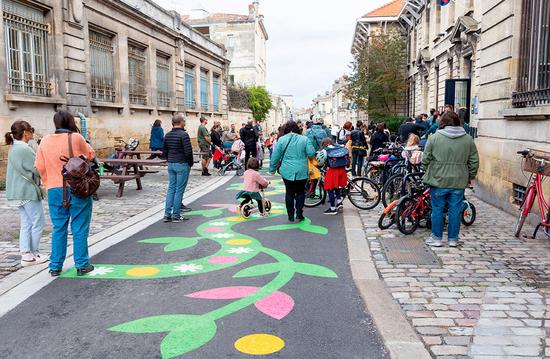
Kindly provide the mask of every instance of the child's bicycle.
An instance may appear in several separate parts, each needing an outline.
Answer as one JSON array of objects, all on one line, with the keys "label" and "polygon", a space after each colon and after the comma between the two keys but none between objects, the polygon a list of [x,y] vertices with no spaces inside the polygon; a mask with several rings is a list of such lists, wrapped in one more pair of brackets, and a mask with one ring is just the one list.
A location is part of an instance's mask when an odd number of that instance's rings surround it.
[{"label": "child's bicycle", "polygon": [[248,192],[242,191],[237,194],[237,198],[242,198],[243,200],[238,208],[239,214],[244,218],[249,218],[254,212],[258,211],[258,206],[254,205],[254,201],[262,201],[265,213],[269,213],[271,211],[272,205],[271,201],[265,197],[264,190],[262,187],[259,194],[260,198],[253,198]]}]

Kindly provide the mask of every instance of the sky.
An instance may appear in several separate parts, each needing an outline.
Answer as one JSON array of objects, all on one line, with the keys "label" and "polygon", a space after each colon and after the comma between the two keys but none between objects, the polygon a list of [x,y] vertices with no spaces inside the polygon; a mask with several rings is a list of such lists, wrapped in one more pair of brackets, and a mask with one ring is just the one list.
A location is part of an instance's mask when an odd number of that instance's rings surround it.
[{"label": "sky", "polygon": [[[352,59],[350,52],[356,20],[366,13],[390,1],[389,0],[260,0],[260,13],[265,16],[265,24],[269,37],[267,45],[267,88],[271,93],[278,94],[293,95],[296,108],[309,107],[314,97],[330,89],[334,80],[350,71],[349,66]],[[248,14],[248,5],[253,0],[153,0],[163,7],[176,10],[183,14],[188,13],[190,9],[200,6],[210,12],[216,12]]]}]

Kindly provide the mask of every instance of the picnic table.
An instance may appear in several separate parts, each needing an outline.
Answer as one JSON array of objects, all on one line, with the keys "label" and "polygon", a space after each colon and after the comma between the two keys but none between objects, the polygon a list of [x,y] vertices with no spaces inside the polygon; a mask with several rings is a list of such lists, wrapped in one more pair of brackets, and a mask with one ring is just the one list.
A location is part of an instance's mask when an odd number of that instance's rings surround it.
[{"label": "picnic table", "polygon": [[[131,158],[141,159],[141,155],[155,155],[160,156],[162,155],[162,151],[139,150],[129,151],[118,148],[115,148],[116,152],[124,155]],[[193,151],[194,162],[197,163],[203,158],[201,157],[207,153],[205,152],[197,151]]]},{"label": "picnic table", "polygon": [[119,188],[116,197],[122,197],[126,181],[135,180],[137,185],[137,191],[142,189],[141,177],[148,173],[154,173],[159,172],[146,169],[144,169],[144,166],[150,167],[151,166],[165,166],[167,161],[154,159],[154,160],[127,158],[119,159],[105,158],[103,159],[99,159],[99,161],[114,167],[118,167],[122,170],[121,174],[111,173],[105,173],[99,178],[104,179],[112,180],[115,184],[119,184]]}]

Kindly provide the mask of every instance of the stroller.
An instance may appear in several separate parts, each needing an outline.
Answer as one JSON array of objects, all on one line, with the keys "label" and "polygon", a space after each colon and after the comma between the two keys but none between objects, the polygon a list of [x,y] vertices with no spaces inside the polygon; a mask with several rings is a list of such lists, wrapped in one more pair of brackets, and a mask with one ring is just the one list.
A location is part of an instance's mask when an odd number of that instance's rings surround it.
[{"label": "stroller", "polygon": [[264,189],[262,188],[259,193],[252,193],[245,191],[240,191],[236,196],[237,199],[244,199],[241,203],[238,208],[240,215],[245,218],[249,218],[253,213],[259,210],[257,206],[254,205],[254,200],[258,202],[262,201],[265,213],[269,213],[271,210],[272,204],[270,200],[265,197],[264,193]]},{"label": "stroller", "polygon": [[220,147],[216,147],[215,152],[215,157],[218,153],[220,164],[220,166],[217,173],[221,176],[225,175],[226,172],[231,171],[236,171],[237,176],[241,176],[244,174],[245,170],[243,163],[238,159],[238,155],[230,150],[232,149],[226,149],[222,151]]}]

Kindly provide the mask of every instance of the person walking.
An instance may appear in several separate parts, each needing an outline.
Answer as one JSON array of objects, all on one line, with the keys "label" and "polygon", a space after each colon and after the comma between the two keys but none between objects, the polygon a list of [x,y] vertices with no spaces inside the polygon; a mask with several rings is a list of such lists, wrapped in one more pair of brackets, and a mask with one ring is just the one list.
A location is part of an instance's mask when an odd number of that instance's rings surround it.
[{"label": "person walking", "polygon": [[[163,148],[164,132],[163,128],[161,127],[162,123],[158,118],[154,123],[151,129],[150,140],[150,151],[162,151]],[[160,156],[155,154],[151,154],[147,159],[153,159]]]},{"label": "person walking", "polygon": [[212,145],[211,146],[212,159],[214,168],[218,169],[221,168],[221,164],[223,159],[223,144],[221,132],[222,127],[220,121],[215,121],[211,129],[210,136]]},{"label": "person walking", "polygon": [[54,134],[48,135],[41,140],[36,156],[35,166],[39,173],[47,192],[49,211],[53,227],[52,236],[52,248],[49,267],[50,274],[55,277],[60,276],[66,256],[68,229],[70,222],[73,239],[73,254],[78,276],[94,271],[94,266],[89,263],[88,244],[89,229],[91,224],[93,203],[92,196],[82,198],[72,195],[68,188],[66,194],[70,202],[69,207],[64,207],[62,170],[66,162],[60,159],[64,157],[69,159],[69,139],[71,142],[73,157],[84,156],[89,162],[95,158],[95,152],[80,134],[72,114],[67,111],[59,111],[54,116],[53,120],[56,130]]},{"label": "person walking", "polygon": [[353,124],[349,121],[346,121],[341,130],[338,133],[337,144],[346,145],[350,138],[351,132],[353,128]]},{"label": "person walking", "polygon": [[326,169],[324,184],[324,189],[327,193],[329,198],[329,208],[323,213],[327,215],[337,215],[342,207],[343,200],[341,196],[341,191],[347,187],[348,183],[348,179],[346,170],[346,166],[349,165],[349,153],[345,147],[341,145],[334,145],[332,139],[326,138],[322,144],[322,151],[325,153],[320,157],[325,159],[327,171]]},{"label": "person walking", "polygon": [[301,130],[295,121],[290,120],[285,124],[284,129],[285,134],[278,139],[270,161],[270,172],[273,173],[278,170],[284,181],[286,191],[285,198],[286,207],[289,221],[292,222],[296,219],[300,221],[304,220],[303,211],[305,199],[305,189],[308,178],[308,158],[315,156],[315,150],[313,146],[306,136],[301,135]]},{"label": "person walking", "polygon": [[167,159],[168,165],[169,184],[168,186],[165,204],[164,222],[180,223],[189,218],[181,216],[182,208],[182,200],[188,181],[190,169],[193,165],[193,150],[189,136],[185,130],[185,120],[183,114],[179,113],[173,117],[172,122],[173,129],[164,138],[163,157]]},{"label": "person walking", "polygon": [[361,176],[363,166],[364,162],[364,157],[366,156],[368,148],[368,144],[364,132],[364,128],[362,120],[358,120],[355,129],[351,132],[352,148],[352,166],[351,168],[353,176]]},{"label": "person walking", "polygon": [[198,129],[197,142],[198,142],[200,151],[203,153],[201,162],[202,168],[202,176],[210,176],[208,169],[209,164],[212,157],[211,148],[212,141],[208,130],[206,127],[208,121],[205,117],[201,116],[200,120],[200,124]]},{"label": "person walking", "polygon": [[430,187],[430,192],[432,211],[431,217],[432,227],[432,235],[425,241],[429,246],[442,247],[445,207],[448,207],[448,242],[450,247],[456,247],[458,242],[465,187],[476,177],[479,165],[478,151],[474,142],[461,125],[458,115],[453,112],[447,112],[441,117],[439,129],[427,142],[422,161],[426,172],[423,178],[424,183]]},{"label": "person walking", "polygon": [[243,142],[245,146],[245,159],[244,163],[246,167],[247,166],[249,158],[257,158],[257,150],[258,134],[254,128],[252,121],[249,121],[244,128],[240,129],[240,137]]},{"label": "person walking", "polygon": [[27,144],[34,138],[34,130],[27,121],[15,121],[11,127],[11,131],[5,134],[6,144],[11,146],[8,157],[6,180],[6,195],[9,206],[18,209],[20,217],[19,245],[21,256],[21,265],[24,267],[47,262],[49,258],[39,252],[39,244],[43,233],[44,223],[44,213],[42,205],[43,195],[40,185],[40,176],[34,165],[36,158],[35,151]]}]

